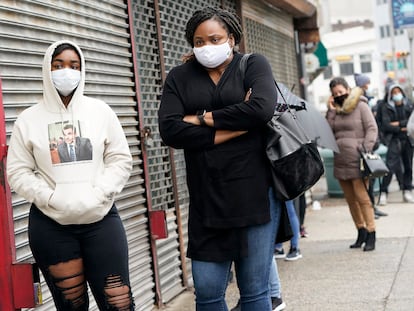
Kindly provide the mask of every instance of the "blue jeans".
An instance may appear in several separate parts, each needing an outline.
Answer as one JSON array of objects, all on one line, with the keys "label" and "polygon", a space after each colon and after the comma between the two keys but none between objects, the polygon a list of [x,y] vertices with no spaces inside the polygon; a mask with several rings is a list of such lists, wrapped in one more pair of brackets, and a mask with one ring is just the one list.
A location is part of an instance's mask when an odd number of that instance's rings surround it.
[{"label": "blue jeans", "polygon": [[[293,199],[285,202],[289,219],[291,226],[293,234],[293,236],[290,241],[290,244],[291,248],[298,248],[299,242],[300,226],[298,216],[295,209],[294,203]],[[275,245],[275,249],[280,249],[284,246],[283,245],[282,243],[279,243]]]},{"label": "blue jeans", "polygon": [[270,270],[269,283],[270,297],[274,297],[281,298],[281,288],[280,281],[278,273],[278,269],[276,260],[272,258],[272,262]]},{"label": "blue jeans", "polygon": [[[281,298],[281,290],[280,279],[279,277],[277,264],[276,260],[275,260],[272,255],[272,261],[270,271],[269,281],[269,285],[270,297],[274,297]],[[275,213],[275,220],[274,218],[275,226],[275,232],[277,232],[280,224],[281,210],[281,206],[279,205],[281,204],[277,205],[275,196],[271,201],[272,201],[276,208]]]},{"label": "blue jeans", "polygon": [[[269,290],[269,276],[274,247],[274,241],[276,233],[276,214],[280,215],[280,203],[275,200],[273,189],[269,189],[269,193],[271,217],[271,221],[262,225],[252,226],[247,229],[248,249],[248,256],[235,261],[235,267],[238,287],[240,291],[241,307],[243,311],[272,311]],[[232,261],[218,262],[208,262],[192,260],[192,269],[196,298],[196,311],[226,311],[228,310],[225,300],[225,294],[228,282]]]}]

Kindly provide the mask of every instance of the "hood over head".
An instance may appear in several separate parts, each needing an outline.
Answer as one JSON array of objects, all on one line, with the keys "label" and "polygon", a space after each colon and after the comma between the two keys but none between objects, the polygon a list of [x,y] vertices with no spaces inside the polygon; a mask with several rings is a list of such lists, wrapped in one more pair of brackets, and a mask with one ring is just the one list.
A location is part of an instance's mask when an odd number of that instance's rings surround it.
[{"label": "hood over head", "polygon": [[49,111],[54,112],[58,112],[62,110],[67,110],[63,103],[57,90],[56,89],[52,80],[51,68],[52,56],[54,52],[57,47],[63,44],[68,44],[74,47],[77,51],[80,57],[81,65],[81,78],[79,83],[73,95],[68,107],[76,105],[79,100],[83,95],[85,82],[85,60],[82,52],[78,45],[68,40],[63,40],[52,43],[48,48],[45,53],[42,70],[43,82],[43,103]]},{"label": "hood over head", "polygon": [[397,83],[393,83],[395,84],[390,85],[388,91],[387,98],[387,102],[392,106],[394,106],[394,101],[392,100],[392,96],[391,94],[393,89],[398,88],[400,89],[403,96],[404,97],[403,100],[403,102],[405,97],[406,99],[406,96],[403,89],[401,85]]}]

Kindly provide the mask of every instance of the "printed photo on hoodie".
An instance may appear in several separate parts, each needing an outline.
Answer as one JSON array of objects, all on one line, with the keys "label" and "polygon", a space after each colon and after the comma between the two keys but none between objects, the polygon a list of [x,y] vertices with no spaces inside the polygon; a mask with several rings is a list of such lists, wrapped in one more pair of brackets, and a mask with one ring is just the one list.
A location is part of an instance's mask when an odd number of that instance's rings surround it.
[{"label": "printed photo on hoodie", "polygon": [[93,150],[91,142],[89,138],[83,137],[79,120],[70,120],[48,124],[49,145],[51,160],[54,165],[63,163],[83,161],[88,161],[92,160],[92,156]]}]

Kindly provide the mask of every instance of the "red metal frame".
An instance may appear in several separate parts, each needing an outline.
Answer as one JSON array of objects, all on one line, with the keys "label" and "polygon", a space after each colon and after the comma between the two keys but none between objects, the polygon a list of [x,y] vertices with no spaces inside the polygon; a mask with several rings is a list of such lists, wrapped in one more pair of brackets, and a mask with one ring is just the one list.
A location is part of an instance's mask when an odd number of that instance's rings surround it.
[{"label": "red metal frame", "polygon": [[7,182],[6,170],[7,148],[5,117],[3,104],[2,83],[0,77],[0,188],[0,269],[0,310],[20,310],[20,308],[33,307],[35,306],[32,263],[17,263],[16,259],[14,229],[13,216],[11,198],[11,192]]},{"label": "red metal frame", "polygon": [[5,173],[7,149],[6,137],[5,120],[4,115],[2,89],[2,84],[0,78],[0,188],[0,233],[1,231],[0,247],[0,310],[15,310],[13,295],[12,274],[11,267],[12,263],[15,259],[15,242],[13,228],[13,218],[11,206],[11,196],[6,179],[6,171]]}]

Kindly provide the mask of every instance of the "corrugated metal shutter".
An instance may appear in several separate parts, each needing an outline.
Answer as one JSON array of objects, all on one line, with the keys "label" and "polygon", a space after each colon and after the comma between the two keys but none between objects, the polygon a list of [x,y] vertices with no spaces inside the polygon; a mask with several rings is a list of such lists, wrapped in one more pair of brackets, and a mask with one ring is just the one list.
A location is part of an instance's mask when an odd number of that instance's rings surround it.
[{"label": "corrugated metal shutter", "polygon": [[[0,74],[3,80],[4,101],[8,135],[18,114],[24,109],[36,103],[42,93],[41,66],[45,50],[51,42],[66,38],[73,40],[79,44],[87,60],[85,94],[105,100],[116,112],[122,124],[129,143],[134,162],[133,173],[123,192],[118,196],[116,202],[127,232],[130,251],[130,264],[132,287],[136,301],[137,310],[151,310],[155,300],[153,276],[152,270],[143,172],[139,137],[137,104],[134,89],[133,72],[126,0],[52,1],[18,0],[20,1],[0,1]],[[14,193],[12,197],[14,214],[17,258],[20,262],[31,258],[27,237],[27,222],[29,205],[20,197]],[[54,310],[50,294],[44,284],[43,289],[44,304],[35,310]],[[92,306],[90,310],[96,310],[96,306]]]},{"label": "corrugated metal shutter", "polygon": [[290,87],[296,84],[295,93],[299,93],[298,80],[299,82],[295,45],[293,23],[293,17],[273,7],[268,6],[261,2],[251,0],[243,1],[243,16],[246,45],[246,52],[256,52],[265,55],[268,59],[272,67],[273,72],[276,79]]},{"label": "corrugated metal shutter", "polygon": [[[166,302],[183,290],[181,278],[181,268],[179,246],[176,217],[174,211],[175,206],[174,199],[173,181],[168,147],[162,145],[158,129],[158,120],[157,116],[162,84],[160,61],[157,38],[157,29],[155,14],[154,1],[144,0],[132,0],[133,21],[135,30],[135,39],[141,91],[140,96],[140,102],[144,112],[143,119],[144,125],[151,129],[154,145],[146,148],[149,178],[149,189],[152,201],[152,210],[167,210],[167,218],[168,238],[155,241],[156,252],[161,289],[162,302]],[[171,289],[174,294],[168,294]]]},{"label": "corrugated metal shutter", "polygon": [[[145,126],[150,127],[153,134],[154,146],[147,149],[152,209],[166,209],[169,238],[156,241],[156,247],[162,302],[167,302],[184,290],[186,285],[192,282],[190,260],[184,256],[188,239],[187,231],[189,198],[186,183],[186,176],[184,156],[182,150],[173,150],[172,155],[169,148],[163,145],[159,134],[157,114],[161,91],[162,69],[167,73],[173,67],[181,63],[182,56],[191,50],[184,38],[185,25],[195,10],[208,6],[219,6],[222,1],[175,1],[163,0],[159,1],[160,26],[161,34],[157,34],[157,27],[155,23],[155,14],[154,1],[142,0],[133,0],[134,24],[137,31],[135,35],[137,47],[138,68],[140,69],[141,104],[146,112],[143,117]],[[166,68],[159,68],[160,58],[157,40],[158,35],[162,36],[164,62]],[[177,195],[177,202],[174,196],[175,190]],[[235,6],[229,5],[233,10]]]},{"label": "corrugated metal shutter", "polygon": [[[165,158],[167,167],[167,171],[175,170],[176,182],[176,188],[178,200],[178,207],[174,201],[173,205],[167,206],[167,210],[169,234],[169,239],[164,241],[157,241],[157,247],[159,258],[160,277],[163,302],[167,302],[183,290],[183,283],[192,283],[191,272],[191,264],[189,259],[185,257],[185,253],[188,240],[188,234],[187,230],[189,197],[186,182],[186,175],[184,155],[182,150],[173,150],[173,164],[171,158]],[[182,56],[190,51],[190,48],[184,37],[186,21],[190,18],[194,11],[208,5],[215,6],[219,5],[218,1],[178,1],[160,0],[159,4],[161,24],[161,33],[163,40],[165,69],[167,73],[173,66],[180,65]],[[171,175],[166,177],[171,179]],[[187,276],[186,280],[182,279]],[[173,181],[167,184],[172,184]]]}]

